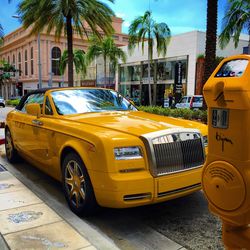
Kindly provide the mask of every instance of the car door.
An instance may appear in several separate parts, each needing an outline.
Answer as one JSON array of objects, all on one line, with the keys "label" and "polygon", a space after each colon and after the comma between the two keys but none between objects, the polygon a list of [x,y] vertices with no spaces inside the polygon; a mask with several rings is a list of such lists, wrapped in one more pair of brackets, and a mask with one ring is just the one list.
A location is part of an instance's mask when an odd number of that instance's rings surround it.
[{"label": "car door", "polygon": [[40,144],[38,136],[39,132],[39,129],[41,129],[42,124],[36,116],[28,114],[25,108],[25,105],[29,103],[37,103],[41,105],[42,108],[43,104],[44,98],[44,93],[36,93],[28,96],[22,107],[20,108],[19,112],[17,112],[13,126],[14,126],[14,132],[13,136],[19,151],[20,151],[28,158],[33,161],[37,161],[35,160],[40,157],[39,154],[39,148],[41,144]]},{"label": "car door", "polygon": [[45,96],[45,99],[43,111],[43,115],[37,120],[41,123],[36,125],[36,128],[34,128],[34,132],[36,129],[36,137],[40,144],[36,146],[37,154],[36,160],[38,161],[39,165],[41,165],[45,171],[49,171],[49,166],[53,165],[52,164],[53,156],[54,158],[56,154],[55,151],[56,146],[55,145],[55,132],[53,129],[53,112],[48,96]]}]

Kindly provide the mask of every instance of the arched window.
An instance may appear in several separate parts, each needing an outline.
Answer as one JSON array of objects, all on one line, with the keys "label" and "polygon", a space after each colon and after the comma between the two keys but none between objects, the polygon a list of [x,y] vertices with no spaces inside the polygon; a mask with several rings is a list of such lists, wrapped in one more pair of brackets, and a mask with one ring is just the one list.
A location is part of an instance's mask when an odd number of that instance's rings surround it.
[{"label": "arched window", "polygon": [[28,59],[27,50],[25,50],[25,74],[27,77],[28,73]]},{"label": "arched window", "polygon": [[53,47],[52,50],[51,54],[52,54],[51,58],[52,72],[53,73],[55,74],[53,75],[60,75],[59,64],[59,63],[61,56],[61,52],[60,48],[56,47]]},{"label": "arched window", "polygon": [[19,72],[19,76],[21,76],[21,52],[19,52],[18,55],[18,66]]},{"label": "arched window", "polygon": [[31,62],[30,60],[31,66],[30,64],[31,68],[31,75],[35,74],[34,73],[34,63],[33,56],[34,58],[33,53],[33,47],[31,47],[30,52],[30,58]]},{"label": "arched window", "polygon": [[10,62],[10,57],[8,55],[7,59],[8,65]]},{"label": "arched window", "polygon": [[14,65],[16,67],[15,55],[13,53],[12,61],[12,65]]}]

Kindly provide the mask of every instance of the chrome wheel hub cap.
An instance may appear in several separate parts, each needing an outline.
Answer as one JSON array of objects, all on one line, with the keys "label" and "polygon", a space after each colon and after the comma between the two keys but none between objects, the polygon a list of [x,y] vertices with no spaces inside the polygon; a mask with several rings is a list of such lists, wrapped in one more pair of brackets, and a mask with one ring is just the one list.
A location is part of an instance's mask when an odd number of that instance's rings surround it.
[{"label": "chrome wheel hub cap", "polygon": [[66,189],[68,193],[70,200],[73,204],[74,206],[79,207],[84,203],[85,199],[85,180],[81,169],[79,165],[76,161],[72,160],[73,161],[69,161],[66,167],[65,176],[65,181]]}]

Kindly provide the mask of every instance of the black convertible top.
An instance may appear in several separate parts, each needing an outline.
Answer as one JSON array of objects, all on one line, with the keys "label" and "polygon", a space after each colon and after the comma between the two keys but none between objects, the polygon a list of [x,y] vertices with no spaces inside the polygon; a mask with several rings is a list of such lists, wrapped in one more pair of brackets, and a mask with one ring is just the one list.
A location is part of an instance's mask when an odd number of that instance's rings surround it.
[{"label": "black convertible top", "polygon": [[28,97],[29,96],[33,94],[45,93],[46,91],[54,89],[58,89],[58,87],[55,87],[51,88],[42,88],[31,91],[22,97],[19,103],[16,107],[17,110],[21,110],[22,107],[24,103]]}]

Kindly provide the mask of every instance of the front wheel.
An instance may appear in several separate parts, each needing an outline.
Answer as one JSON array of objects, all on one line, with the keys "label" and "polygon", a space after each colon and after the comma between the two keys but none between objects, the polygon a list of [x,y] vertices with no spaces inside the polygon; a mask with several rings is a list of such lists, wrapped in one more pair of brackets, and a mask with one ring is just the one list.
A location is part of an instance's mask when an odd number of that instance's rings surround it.
[{"label": "front wheel", "polygon": [[7,128],[6,127],[5,134],[5,146],[6,156],[9,162],[12,163],[18,162],[19,158],[20,159],[17,151],[14,146],[11,134],[9,129]]},{"label": "front wheel", "polygon": [[64,158],[62,168],[63,188],[66,199],[71,209],[75,214],[80,215],[90,215],[96,212],[98,207],[91,182],[85,166],[78,154],[74,153],[70,153]]}]

